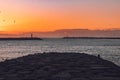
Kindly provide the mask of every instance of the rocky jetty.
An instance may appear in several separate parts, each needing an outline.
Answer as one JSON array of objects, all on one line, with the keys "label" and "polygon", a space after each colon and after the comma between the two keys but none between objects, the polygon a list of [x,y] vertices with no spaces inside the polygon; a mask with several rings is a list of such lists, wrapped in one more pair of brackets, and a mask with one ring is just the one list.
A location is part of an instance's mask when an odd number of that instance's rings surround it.
[{"label": "rocky jetty", "polygon": [[0,38],[0,42],[2,39],[2,41],[7,40],[43,40],[40,38]]},{"label": "rocky jetty", "polygon": [[30,55],[14,59],[10,60],[6,60],[6,61],[0,63],[0,80],[120,80],[120,67],[109,61],[105,60],[102,59],[102,58],[86,54],[82,53],[81,54],[79,53],[45,53],[43,54],[38,54]]},{"label": "rocky jetty", "polygon": [[120,37],[63,37],[63,39],[120,39]]}]

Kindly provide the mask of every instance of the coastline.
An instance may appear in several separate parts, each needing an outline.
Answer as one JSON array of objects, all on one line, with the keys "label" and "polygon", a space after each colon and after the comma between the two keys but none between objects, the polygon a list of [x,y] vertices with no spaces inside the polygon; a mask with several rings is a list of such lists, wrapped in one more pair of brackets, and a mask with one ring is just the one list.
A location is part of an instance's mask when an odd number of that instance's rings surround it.
[{"label": "coastline", "polygon": [[120,39],[120,37],[64,37],[61,39]]},{"label": "coastline", "polygon": [[43,40],[40,38],[26,38],[22,37],[24,38],[0,38],[0,40]]}]

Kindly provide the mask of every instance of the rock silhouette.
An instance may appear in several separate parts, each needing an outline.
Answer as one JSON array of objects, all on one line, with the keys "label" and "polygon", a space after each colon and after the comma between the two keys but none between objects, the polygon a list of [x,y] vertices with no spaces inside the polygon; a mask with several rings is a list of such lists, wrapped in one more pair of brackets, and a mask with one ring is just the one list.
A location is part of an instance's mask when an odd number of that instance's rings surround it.
[{"label": "rock silhouette", "polygon": [[6,61],[0,63],[0,80],[120,80],[120,67],[109,61],[105,60],[101,59],[103,58],[98,58],[98,57],[82,53],[81,54],[79,53],[46,53],[42,54],[38,54],[30,55],[14,59],[10,60],[6,60]]}]

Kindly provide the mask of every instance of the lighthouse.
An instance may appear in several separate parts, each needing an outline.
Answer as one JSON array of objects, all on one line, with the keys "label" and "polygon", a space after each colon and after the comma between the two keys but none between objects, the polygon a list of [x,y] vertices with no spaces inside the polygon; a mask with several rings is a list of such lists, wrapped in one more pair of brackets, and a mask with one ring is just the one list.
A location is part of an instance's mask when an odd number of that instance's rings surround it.
[{"label": "lighthouse", "polygon": [[33,34],[31,32],[31,40],[33,38]]}]

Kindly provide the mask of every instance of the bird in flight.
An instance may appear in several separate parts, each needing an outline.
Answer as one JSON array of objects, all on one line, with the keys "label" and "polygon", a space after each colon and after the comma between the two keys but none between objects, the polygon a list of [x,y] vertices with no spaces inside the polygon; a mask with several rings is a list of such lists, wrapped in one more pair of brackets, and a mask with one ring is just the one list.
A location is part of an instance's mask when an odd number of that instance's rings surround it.
[{"label": "bird in flight", "polygon": [[3,20],[4,23],[6,20]]},{"label": "bird in flight", "polygon": [[16,20],[14,20],[14,23],[16,23]]}]

